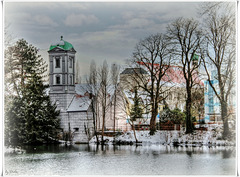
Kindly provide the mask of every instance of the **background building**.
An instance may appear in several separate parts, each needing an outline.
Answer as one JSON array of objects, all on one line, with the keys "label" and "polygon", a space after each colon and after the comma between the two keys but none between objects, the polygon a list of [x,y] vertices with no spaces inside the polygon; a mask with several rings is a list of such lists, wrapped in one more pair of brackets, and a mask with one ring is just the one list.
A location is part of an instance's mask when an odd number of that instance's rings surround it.
[{"label": "background building", "polygon": [[[204,118],[205,123],[212,122],[218,123],[221,122],[221,106],[219,100],[214,92],[214,91],[209,82],[209,81],[204,81],[204,104],[205,116],[205,120]],[[219,93],[218,84],[218,80],[214,79],[216,75],[216,71],[215,70],[211,72],[211,79],[210,81],[213,85],[217,90]]]}]

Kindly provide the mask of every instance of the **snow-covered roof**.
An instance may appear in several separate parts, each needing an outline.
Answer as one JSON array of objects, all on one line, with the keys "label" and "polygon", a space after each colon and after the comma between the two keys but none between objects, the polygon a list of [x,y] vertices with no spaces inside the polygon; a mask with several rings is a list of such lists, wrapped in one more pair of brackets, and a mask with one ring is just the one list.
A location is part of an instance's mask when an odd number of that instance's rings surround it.
[{"label": "snow-covered roof", "polygon": [[67,110],[67,112],[75,112],[77,111],[82,112],[87,111],[91,103],[91,101],[88,96],[82,97],[76,95],[76,97],[75,95]]},{"label": "snow-covered roof", "polygon": [[[96,87],[97,88],[95,88],[88,84],[76,84],[75,87],[76,94],[73,99],[68,109],[67,110],[68,112],[79,111],[87,111],[91,103],[91,98],[90,100],[88,96],[85,96],[85,94],[86,92],[96,94],[99,89],[100,88],[98,84]],[[114,85],[110,85],[107,87],[107,91],[110,96],[110,99],[112,99],[112,97],[114,94],[115,89]],[[94,90],[95,89],[97,90]]]}]

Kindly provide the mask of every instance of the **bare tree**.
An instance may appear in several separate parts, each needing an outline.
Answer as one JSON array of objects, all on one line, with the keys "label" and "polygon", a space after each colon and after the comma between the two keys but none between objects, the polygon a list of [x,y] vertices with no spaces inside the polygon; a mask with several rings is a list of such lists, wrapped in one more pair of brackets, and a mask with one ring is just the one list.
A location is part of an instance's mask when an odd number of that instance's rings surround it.
[{"label": "bare tree", "polygon": [[[162,80],[171,64],[172,59],[171,56],[171,52],[169,49],[169,44],[165,38],[163,34],[155,34],[157,35],[152,35],[141,41],[137,44],[132,58],[131,63],[133,67],[138,68],[133,70],[134,72],[132,80],[134,80],[133,87],[137,86],[138,89],[142,89],[144,93],[146,93],[150,101],[151,112],[150,127],[150,134],[153,135],[156,130],[156,119],[158,112],[159,103],[164,99],[162,96],[167,90],[163,88],[166,82],[169,82],[169,80]],[[142,72],[140,68],[144,67],[149,74],[146,78],[146,73]]]},{"label": "bare tree", "polygon": [[193,131],[192,117],[191,113],[192,103],[192,90],[196,84],[198,74],[197,70],[200,65],[200,60],[196,60],[196,54],[202,56],[201,44],[202,44],[204,39],[201,31],[199,28],[199,23],[191,19],[187,19],[179,18],[167,27],[167,38],[171,43],[174,49],[174,54],[176,58],[179,62],[182,67],[182,72],[184,76],[187,96],[186,101],[186,133],[192,133]]},{"label": "bare tree", "polygon": [[76,73],[75,77],[76,75],[76,82],[77,84],[81,83],[81,76],[79,70],[80,72],[80,63],[78,59],[76,62],[75,69]]},{"label": "bare tree", "polygon": [[113,125],[114,137],[115,139],[115,132],[116,118],[116,114],[117,98],[117,90],[120,71],[120,67],[118,65],[114,64],[112,64],[111,71],[111,78],[114,89],[114,93],[112,103],[113,101],[113,117],[114,121]]},{"label": "bare tree", "polygon": [[192,104],[192,115],[196,117],[198,117],[200,123],[200,119],[203,117],[204,113],[204,99],[203,94],[204,96],[204,89],[202,88],[197,88],[199,89],[194,89],[192,93],[192,99],[193,97]]},{"label": "bare tree", "polygon": [[14,38],[13,35],[9,32],[10,30],[9,31],[10,25],[11,24],[8,24],[4,26],[4,48],[6,49],[11,46],[12,46],[14,41],[13,42]]},{"label": "bare tree", "polygon": [[[203,61],[203,64],[208,77],[208,81],[218,99],[219,99],[221,106],[221,117],[224,125],[223,138],[226,139],[229,134],[228,118],[229,118],[228,112],[229,100],[234,91],[234,89],[236,82],[235,74],[236,64],[236,41],[235,10],[235,3],[222,2],[220,3],[207,3],[202,6],[202,14],[204,18],[204,24],[203,24],[206,28],[206,38],[207,42],[206,51],[206,57]],[[215,78],[211,78],[210,69],[217,71]],[[212,84],[211,80],[216,80],[219,82],[216,85]]]},{"label": "bare tree", "polygon": [[107,103],[109,80],[109,70],[108,65],[106,61],[107,60],[105,60],[99,70],[99,76],[100,90],[98,95],[100,106],[101,104],[102,122],[102,133],[101,142],[103,145],[104,141],[104,138],[105,124],[107,109],[108,105]]},{"label": "bare tree", "polygon": [[88,88],[87,88],[89,92],[91,101],[91,109],[93,116],[94,136],[96,137],[97,143],[98,145],[99,143],[98,135],[97,133],[98,115],[98,89],[97,70],[96,65],[94,61],[92,61],[90,67],[90,74],[88,79],[87,80]]}]

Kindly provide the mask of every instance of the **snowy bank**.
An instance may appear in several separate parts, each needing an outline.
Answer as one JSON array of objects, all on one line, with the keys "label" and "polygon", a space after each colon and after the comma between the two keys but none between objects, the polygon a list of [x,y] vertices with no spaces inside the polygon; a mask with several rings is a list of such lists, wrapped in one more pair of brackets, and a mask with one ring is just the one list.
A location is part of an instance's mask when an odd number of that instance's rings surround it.
[{"label": "snowy bank", "polygon": [[[199,131],[201,130],[197,131],[193,134],[186,134],[182,131],[157,131],[154,135],[150,136],[148,131],[136,131],[136,136],[138,141],[142,142],[142,144],[155,144],[172,145],[176,145],[174,144],[181,145],[200,146],[204,145],[213,146],[235,146],[235,142],[232,141],[220,140],[221,135],[220,133],[216,133],[212,131]],[[116,137],[115,140],[116,141],[129,142],[133,142],[137,141],[135,140],[133,131],[129,131],[125,133]],[[107,144],[111,144],[113,142],[114,138],[105,136],[104,141],[105,139]],[[93,137],[90,141],[90,143],[96,143],[96,137]],[[101,140],[101,137],[99,137],[99,140]]]},{"label": "snowy bank", "polygon": [[14,148],[12,147],[4,147],[4,153],[7,154],[22,154],[26,152],[25,150],[19,147]]}]

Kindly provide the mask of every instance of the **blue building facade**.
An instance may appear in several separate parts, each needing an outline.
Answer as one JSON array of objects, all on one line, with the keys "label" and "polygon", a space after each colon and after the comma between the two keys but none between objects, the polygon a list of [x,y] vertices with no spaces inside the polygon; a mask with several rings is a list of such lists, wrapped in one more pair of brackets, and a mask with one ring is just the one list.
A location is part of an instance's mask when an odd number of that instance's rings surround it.
[{"label": "blue building facade", "polygon": [[211,72],[211,78],[210,82],[208,81],[204,81],[204,103],[205,117],[204,119],[205,123],[212,122],[217,122],[221,121],[220,112],[221,114],[221,109],[220,102],[215,93],[213,89],[210,84],[210,83],[216,88],[217,92],[219,92],[218,85],[218,80],[216,80],[216,76],[217,74],[215,70]]}]

